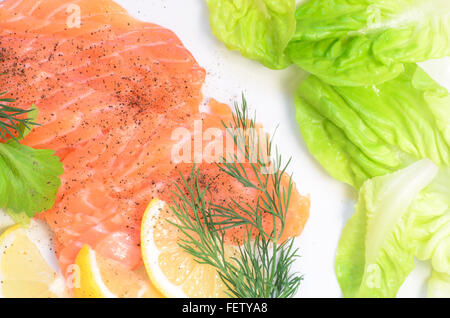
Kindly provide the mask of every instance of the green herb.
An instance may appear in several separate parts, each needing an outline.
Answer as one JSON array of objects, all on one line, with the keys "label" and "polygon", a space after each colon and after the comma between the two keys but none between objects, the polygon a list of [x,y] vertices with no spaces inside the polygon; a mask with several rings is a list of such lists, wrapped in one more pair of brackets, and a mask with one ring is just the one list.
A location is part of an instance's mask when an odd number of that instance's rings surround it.
[{"label": "green herb", "polygon": [[[242,163],[237,163],[238,155],[234,154],[218,164],[219,169],[231,176],[245,186],[257,190],[261,195],[254,206],[240,203],[233,199],[225,206],[216,205],[207,200],[208,185],[202,187],[199,181],[200,170],[194,166],[188,179],[181,176],[182,184],[178,185],[171,209],[179,222],[172,222],[185,236],[178,244],[200,263],[215,266],[231,297],[247,298],[260,297],[289,297],[295,294],[303,277],[291,272],[291,266],[298,256],[293,238],[283,242],[280,239],[284,229],[292,188],[292,181],[291,177],[286,188],[280,183],[288,165],[281,167],[281,157],[277,155],[271,174],[265,173],[265,162],[258,157],[257,161],[251,164],[251,170],[257,181],[252,181]],[[239,132],[233,135],[236,146],[249,162],[253,151],[261,152],[264,142],[255,134],[246,129],[255,127],[255,121],[248,119],[248,110],[244,97],[241,110],[237,104],[233,120],[235,126],[225,128],[231,133],[231,128]],[[238,246],[234,249],[227,246],[225,236],[226,231],[236,227],[245,228],[244,237]],[[270,233],[263,228],[263,217],[268,214],[272,216],[274,226]],[[265,150],[270,157],[272,143],[267,139]],[[259,149],[251,149],[255,143]]]},{"label": "green herb", "polygon": [[[0,101],[0,139],[5,140],[0,145],[0,208],[4,208],[15,220],[21,220],[32,217],[37,213],[49,209],[53,206],[60,183],[59,176],[64,172],[62,164],[52,150],[36,149],[18,143],[18,137],[23,138],[38,124],[34,122],[37,117],[38,112],[35,106],[28,110],[24,110],[7,105],[15,100],[3,97]],[[0,96],[6,94],[0,92]]]},{"label": "green herb", "polygon": [[0,208],[5,208],[10,214],[25,213],[28,217],[32,217],[37,213],[49,209],[53,206],[57,191],[60,185],[60,181],[59,177],[64,171],[61,163],[52,150],[40,150],[25,146],[12,140],[6,143],[0,144]]},{"label": "green herb", "polygon": [[[32,109],[26,110],[8,105],[8,103],[14,102],[16,100],[9,98],[0,98],[0,139],[5,140],[11,138],[17,141],[16,133],[20,138],[24,138],[27,132],[31,131],[32,127],[38,124],[34,122],[37,116],[37,112],[34,104]],[[24,115],[29,115],[32,111],[35,116],[31,117],[31,116],[24,117]],[[6,92],[1,92],[0,95],[1,96],[6,94]]]}]

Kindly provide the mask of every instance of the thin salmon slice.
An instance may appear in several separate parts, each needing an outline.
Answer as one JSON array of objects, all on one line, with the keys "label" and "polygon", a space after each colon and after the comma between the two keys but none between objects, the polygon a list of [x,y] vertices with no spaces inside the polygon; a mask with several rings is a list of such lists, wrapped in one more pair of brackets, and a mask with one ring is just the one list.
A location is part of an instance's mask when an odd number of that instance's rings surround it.
[{"label": "thin salmon slice", "polygon": [[[112,258],[133,269],[142,263],[140,251],[140,223],[147,204],[156,197],[170,202],[175,182],[180,181],[180,172],[187,177],[192,169],[192,163],[177,163],[172,161],[172,151],[176,141],[172,136],[173,131],[182,127],[192,132],[196,121],[202,121],[203,129],[223,127],[223,121],[230,121],[233,114],[227,105],[210,100],[207,110],[200,111],[204,99],[201,92],[205,77],[205,73],[174,33],[162,27],[134,19],[122,8],[110,0],[45,0],[6,0],[0,3],[0,72],[9,74],[0,77],[0,86],[19,104],[29,108],[33,103],[39,108],[38,125],[22,142],[32,147],[53,149],[60,158],[65,170],[54,207],[40,214],[55,233],[55,248],[63,272],[73,263],[79,250],[86,243],[104,256]],[[234,199],[250,203],[254,202],[259,194],[219,171],[215,163],[201,163],[202,178],[215,190],[212,200],[218,204]],[[309,209],[309,198],[301,196],[294,186],[284,238],[300,234],[308,217]],[[79,8],[81,25],[75,28],[67,25],[75,4]],[[214,147],[213,140],[203,143],[201,150]],[[266,223],[271,226],[269,218]]]}]

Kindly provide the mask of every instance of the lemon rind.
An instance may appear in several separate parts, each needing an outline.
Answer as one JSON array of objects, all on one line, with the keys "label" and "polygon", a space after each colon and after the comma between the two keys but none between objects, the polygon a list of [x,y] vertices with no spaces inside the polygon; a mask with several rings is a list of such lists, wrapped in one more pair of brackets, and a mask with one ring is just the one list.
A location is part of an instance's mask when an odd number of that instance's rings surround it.
[{"label": "lemon rind", "polygon": [[[182,290],[181,286],[176,285],[169,281],[159,266],[158,259],[161,253],[154,243],[153,238],[154,231],[153,231],[159,216],[160,211],[166,203],[164,201],[157,199],[153,199],[148,206],[143,216],[141,230],[141,247],[144,264],[149,277],[155,287],[165,296],[171,298],[189,298]],[[152,257],[148,257],[148,255],[152,255]]]}]

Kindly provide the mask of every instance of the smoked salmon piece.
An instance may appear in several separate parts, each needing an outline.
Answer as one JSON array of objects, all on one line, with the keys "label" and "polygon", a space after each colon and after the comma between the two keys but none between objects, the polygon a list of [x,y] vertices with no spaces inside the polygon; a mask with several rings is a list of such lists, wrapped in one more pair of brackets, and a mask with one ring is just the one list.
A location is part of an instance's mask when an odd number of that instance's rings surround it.
[{"label": "smoked salmon piece", "polygon": [[[60,158],[65,170],[54,208],[40,214],[55,233],[55,248],[63,272],[73,263],[79,250],[86,243],[104,256],[112,258],[133,269],[142,263],[140,252],[140,222],[147,205],[155,197],[170,202],[175,181],[179,181],[181,171],[185,176],[192,170],[192,163],[172,161],[172,149],[177,142],[173,137],[173,132],[181,127],[193,132],[196,122],[202,122],[204,130],[210,127],[223,128],[222,121],[232,120],[232,112],[228,106],[211,100],[206,108],[201,91],[205,76],[205,72],[173,32],[154,24],[138,21],[111,0],[6,0],[0,3],[0,73],[0,86],[21,105],[29,108],[34,103],[39,110],[38,125],[22,142],[30,147],[54,149]],[[214,163],[202,163],[200,167],[204,178],[216,190],[212,199],[217,203],[226,201],[231,197],[248,203],[254,202],[257,194],[221,172]],[[308,217],[309,199],[302,196],[294,188],[284,238],[300,234]],[[207,141],[201,146],[202,151],[215,141]]]}]

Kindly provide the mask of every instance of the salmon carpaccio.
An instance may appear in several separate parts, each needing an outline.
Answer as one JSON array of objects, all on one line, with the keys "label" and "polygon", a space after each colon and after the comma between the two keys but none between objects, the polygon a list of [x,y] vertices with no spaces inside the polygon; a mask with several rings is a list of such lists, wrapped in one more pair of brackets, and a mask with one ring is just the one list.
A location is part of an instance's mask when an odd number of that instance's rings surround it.
[{"label": "salmon carpaccio", "polygon": [[[54,149],[60,158],[65,170],[54,207],[40,214],[55,233],[55,249],[63,272],[73,263],[79,250],[84,244],[88,244],[101,254],[119,261],[130,268],[135,268],[142,263],[140,251],[140,222],[147,205],[155,197],[170,201],[174,184],[180,177],[179,173],[188,174],[193,164],[175,163],[171,160],[171,152],[176,141],[172,140],[172,132],[180,126],[192,131],[196,120],[202,122],[203,128],[222,127],[222,121],[230,120],[233,114],[228,106],[212,100],[205,104],[201,91],[206,74],[174,33],[160,26],[136,20],[113,1],[105,0],[16,0],[6,0],[0,3],[0,74],[0,87],[21,105],[35,105],[39,110],[38,125],[25,139],[23,143],[34,148]],[[220,171],[215,164],[201,163],[201,179],[213,189],[212,201],[222,203],[232,198],[245,202],[254,202],[258,194]],[[287,238],[301,233],[309,214],[309,199],[300,195],[294,188],[287,216],[287,225],[283,236]],[[78,11],[81,24],[77,26]]]}]

